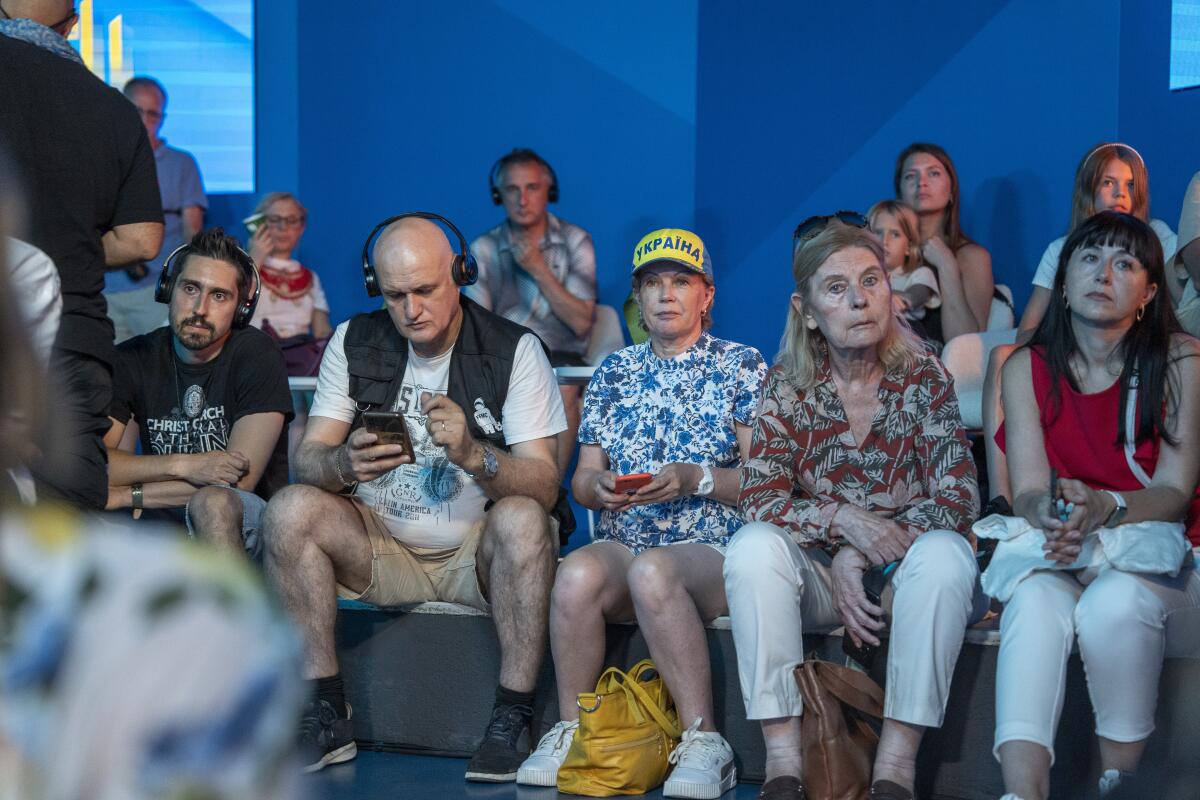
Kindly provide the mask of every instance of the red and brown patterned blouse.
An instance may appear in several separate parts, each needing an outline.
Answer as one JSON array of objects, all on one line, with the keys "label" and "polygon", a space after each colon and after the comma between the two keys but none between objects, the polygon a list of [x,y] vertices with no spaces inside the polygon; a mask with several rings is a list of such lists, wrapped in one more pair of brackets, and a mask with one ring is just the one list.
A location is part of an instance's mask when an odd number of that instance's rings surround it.
[{"label": "red and brown patterned blouse", "polygon": [[975,467],[965,435],[951,379],[938,358],[923,355],[910,370],[896,369],[883,376],[878,391],[882,405],[861,448],[857,446],[827,364],[823,366],[815,387],[802,393],[775,366],[768,374],[763,402],[754,430],[749,460],[743,471],[739,506],[745,519],[771,523],[786,530],[801,546],[824,546],[834,551],[840,544],[830,533],[831,521],[840,504],[851,504],[893,520],[917,534],[945,528],[966,535],[979,510],[979,499]]}]

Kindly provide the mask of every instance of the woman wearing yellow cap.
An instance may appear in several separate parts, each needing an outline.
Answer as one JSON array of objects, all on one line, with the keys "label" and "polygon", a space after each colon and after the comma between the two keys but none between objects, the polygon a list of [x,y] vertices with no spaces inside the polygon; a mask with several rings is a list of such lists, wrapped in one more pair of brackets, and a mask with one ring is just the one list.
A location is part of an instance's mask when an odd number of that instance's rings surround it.
[{"label": "woman wearing yellow cap", "polygon": [[710,336],[714,292],[712,262],[704,243],[694,232],[664,228],[646,235],[634,250],[632,283],[648,341],[614,353],[599,366],[587,389],[579,438],[581,450],[571,489],[580,504],[602,511],[594,542],[570,554],[559,567],[553,592],[550,628],[562,720],[544,737],[518,773],[518,783],[553,786],[578,724],[577,694],[592,690],[603,667],[606,622],[637,621],[687,730],[672,757],[675,767],[662,790],[665,797],[718,797],[736,782],[732,751],[714,726],[705,622],[728,612],[721,573],[728,537],[742,525],[737,509],[741,465],[746,458],[766,367],[757,350]]}]

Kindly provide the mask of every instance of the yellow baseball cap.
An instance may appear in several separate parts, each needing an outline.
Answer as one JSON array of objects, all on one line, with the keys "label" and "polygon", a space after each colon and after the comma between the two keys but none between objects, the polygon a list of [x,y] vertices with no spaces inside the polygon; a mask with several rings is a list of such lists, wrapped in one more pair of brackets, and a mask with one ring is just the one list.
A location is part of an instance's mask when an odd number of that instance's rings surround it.
[{"label": "yellow baseball cap", "polygon": [[636,246],[633,256],[633,273],[655,264],[667,262],[681,265],[697,273],[707,276],[711,282],[714,278],[711,258],[702,240],[695,233],[682,229],[666,228],[653,231],[642,238]]}]

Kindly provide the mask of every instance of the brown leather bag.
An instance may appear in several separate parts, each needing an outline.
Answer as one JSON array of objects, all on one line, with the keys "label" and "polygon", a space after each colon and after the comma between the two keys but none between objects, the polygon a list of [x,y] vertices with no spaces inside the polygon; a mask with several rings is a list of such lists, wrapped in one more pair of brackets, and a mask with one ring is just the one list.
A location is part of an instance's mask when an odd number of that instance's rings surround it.
[{"label": "brown leather bag", "polygon": [[803,785],[809,800],[866,800],[870,790],[873,764],[879,736],[866,718],[882,719],[884,693],[880,686],[861,671],[814,659],[803,662],[795,671],[804,706],[801,724],[804,768]]}]

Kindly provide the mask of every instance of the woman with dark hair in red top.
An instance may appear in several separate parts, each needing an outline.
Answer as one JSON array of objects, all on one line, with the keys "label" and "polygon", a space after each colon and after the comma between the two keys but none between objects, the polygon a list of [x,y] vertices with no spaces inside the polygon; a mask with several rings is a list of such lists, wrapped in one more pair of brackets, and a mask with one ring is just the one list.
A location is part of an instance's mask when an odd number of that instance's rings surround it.
[{"label": "woman with dark hair in red top", "polygon": [[[1001,763],[1009,799],[1042,800],[1047,797],[1055,731],[1062,705],[1066,665],[1075,637],[1087,674],[1102,762],[1101,797],[1137,766],[1153,724],[1162,659],[1173,651],[1166,624],[1200,608],[1200,580],[1183,537],[1185,527],[1193,545],[1200,541],[1200,517],[1196,492],[1200,455],[1200,343],[1180,331],[1166,292],[1162,247],[1149,225],[1134,216],[1106,210],[1085,221],[1069,236],[1061,254],[1047,310],[1028,345],[1017,350],[1004,366],[1002,388],[1007,452],[1016,524],[1044,535],[1045,564],[1024,575],[1010,574],[1011,597],[1003,615],[997,681],[995,752]],[[1155,573],[1124,569],[1115,544],[1123,534],[1127,541],[1161,541],[1159,561],[1174,561]],[[1004,570],[999,549],[983,583]]]}]

